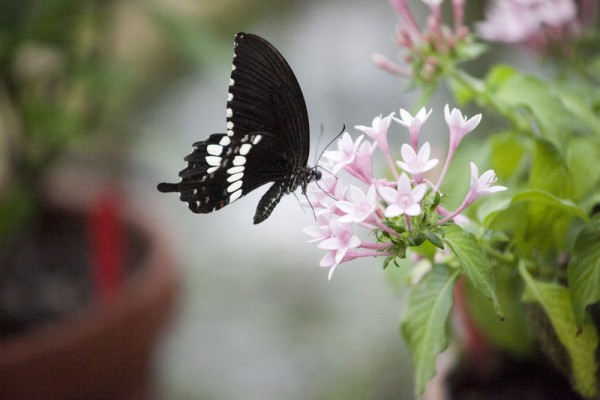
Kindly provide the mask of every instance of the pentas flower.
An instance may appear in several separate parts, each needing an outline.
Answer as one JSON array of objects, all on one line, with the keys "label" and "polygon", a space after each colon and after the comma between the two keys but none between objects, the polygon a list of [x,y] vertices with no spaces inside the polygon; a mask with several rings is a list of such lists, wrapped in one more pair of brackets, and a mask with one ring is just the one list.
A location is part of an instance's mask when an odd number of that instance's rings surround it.
[{"label": "pentas flower", "polygon": [[583,27],[590,22],[585,16],[592,14],[594,5],[590,2],[581,2],[582,10],[578,13],[576,1],[572,0],[493,0],[485,13],[486,20],[476,25],[477,31],[481,37],[487,40],[508,43],[516,43],[521,44],[541,54],[545,54],[552,48],[562,48],[568,54],[569,42],[574,38],[581,35],[584,31]]},{"label": "pentas flower", "polygon": [[417,154],[409,144],[403,144],[401,148],[402,161],[398,161],[396,162],[399,167],[405,171],[411,174],[417,183],[422,182],[424,173],[434,168],[438,164],[439,160],[435,159],[430,159],[431,150],[429,142],[425,142]]},{"label": "pentas flower", "polygon": [[493,170],[486,170],[480,177],[479,175],[477,166],[472,162],[470,164],[471,175],[470,180],[470,189],[462,204],[452,213],[446,216],[441,222],[445,222],[456,217],[465,209],[479,198],[485,195],[493,194],[494,193],[507,190],[507,188],[503,186],[491,186],[498,180]]},{"label": "pentas flower", "polygon": [[421,127],[426,121],[429,117],[433,109],[430,109],[428,113],[423,106],[417,113],[414,117],[407,111],[401,108],[400,111],[400,118],[394,118],[395,121],[400,124],[409,128],[410,139],[412,148],[416,150],[418,146],[418,142],[419,134]]},{"label": "pentas flower", "polygon": [[481,120],[481,114],[478,114],[468,119],[466,116],[463,116],[461,111],[455,108],[453,108],[451,112],[447,103],[444,108],[444,112],[445,120],[450,131],[450,135],[449,148],[444,166],[437,183],[435,186],[436,190],[440,188],[445,177],[456,150],[464,137],[478,126]]},{"label": "pentas flower", "polygon": [[413,187],[410,180],[406,174],[402,173],[398,182],[397,189],[395,189],[388,187],[380,187],[379,192],[384,200],[388,203],[384,215],[387,217],[395,217],[401,215],[416,216],[421,213],[421,207],[420,202],[424,197],[426,190],[426,184],[420,184]]},{"label": "pentas flower", "polygon": [[336,203],[336,207],[347,214],[345,214],[338,219],[342,222],[362,222],[371,217],[377,208],[375,186],[370,186],[366,193],[354,185],[350,185],[349,190],[349,200],[341,200]]},{"label": "pentas flower", "polygon": [[[386,139],[384,146],[378,146],[377,141],[383,142],[382,135],[387,135],[393,113],[384,118],[380,116],[375,118],[371,127],[357,126],[359,131],[372,133],[367,140],[362,134],[355,142],[347,131],[338,141],[338,150],[326,152],[324,157],[331,165],[326,165],[323,170],[333,170],[337,174],[344,172],[359,181],[361,185],[343,184],[343,177],[326,174],[320,182],[312,181],[307,188],[307,202],[313,209],[317,219],[317,225],[305,229],[305,233],[312,237],[311,242],[319,242],[318,247],[328,251],[319,264],[330,269],[329,278],[339,264],[361,257],[383,256],[403,258],[408,248],[421,245],[426,239],[441,249],[444,224],[452,220],[464,225],[470,222],[461,213],[479,197],[504,190],[504,186],[493,186],[496,180],[494,172],[490,170],[479,176],[476,165],[471,163],[471,189],[458,209],[451,211],[440,205],[441,196],[438,189],[444,179],[442,175],[435,185],[423,179],[423,174],[434,170],[438,163],[437,159],[430,159],[431,147],[426,141],[418,151],[406,143],[401,146],[400,152],[402,160],[393,161]],[[466,119],[458,109],[449,110],[447,106],[445,111],[451,145],[446,158],[448,164],[463,137],[480,123],[481,115]],[[390,170],[385,176],[394,176],[392,180],[372,175],[372,160],[375,150],[379,150]],[[373,232],[369,240],[361,239],[354,233],[355,227]],[[431,112],[422,109],[413,120],[420,119],[419,125],[423,124]],[[411,123],[407,115],[401,112],[401,119],[410,130]],[[399,174],[396,170],[396,164],[404,171]]]},{"label": "pentas flower", "polygon": [[334,163],[333,170],[334,175],[345,166],[353,162],[356,154],[357,149],[364,136],[364,135],[359,136],[357,140],[354,142],[348,132],[344,132],[342,136],[338,141],[338,151],[327,151],[323,155]]},{"label": "pentas flower", "polygon": [[372,173],[372,156],[378,144],[365,141],[360,144],[357,150],[353,161],[347,165],[346,164],[345,170],[358,179],[369,185],[373,178]]},{"label": "pentas flower", "polygon": [[[372,138],[382,151],[386,158],[386,162],[388,162],[388,165],[393,165],[391,158],[389,155],[389,149],[387,137],[387,133],[394,114],[393,112],[384,118],[380,115],[374,118],[372,122],[372,126],[370,127],[358,125],[354,128],[362,131]],[[392,171],[396,172],[392,167]]]},{"label": "pentas flower", "polygon": [[409,78],[421,84],[431,84],[438,80],[448,71],[452,71],[455,64],[470,58],[469,54],[474,54],[477,49],[463,49],[471,44],[470,33],[468,27],[464,25],[464,1],[452,0],[452,7],[454,14],[454,27],[445,26],[442,20],[441,9],[442,0],[422,0],[429,7],[430,13],[426,19],[425,28],[420,26],[409,5],[407,0],[389,0],[390,4],[398,16],[398,27],[396,35],[396,42],[403,48],[404,52],[400,59],[410,65],[408,69],[401,67],[381,54],[372,54],[372,61],[379,67],[393,74]]}]

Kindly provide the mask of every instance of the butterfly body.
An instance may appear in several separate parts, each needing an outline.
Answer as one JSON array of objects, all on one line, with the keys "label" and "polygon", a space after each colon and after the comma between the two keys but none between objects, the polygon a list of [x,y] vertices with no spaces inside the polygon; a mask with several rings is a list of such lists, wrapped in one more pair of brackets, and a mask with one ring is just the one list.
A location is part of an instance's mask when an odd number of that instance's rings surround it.
[{"label": "butterfly body", "polygon": [[268,182],[275,182],[259,201],[254,218],[254,224],[262,222],[269,216],[283,195],[291,193],[300,187],[305,195],[307,183],[322,176],[319,171],[307,165],[309,150],[309,127],[307,111],[301,89],[291,69],[281,54],[265,40],[255,35],[238,33],[235,40],[234,56],[227,103],[227,132],[210,135],[206,140],[195,142],[193,152],[184,158],[188,165],[179,174],[181,181],[177,183],[160,183],[157,189],[162,192],[179,192],[181,201],[188,203],[189,209],[196,213],[208,213],[221,208]]}]

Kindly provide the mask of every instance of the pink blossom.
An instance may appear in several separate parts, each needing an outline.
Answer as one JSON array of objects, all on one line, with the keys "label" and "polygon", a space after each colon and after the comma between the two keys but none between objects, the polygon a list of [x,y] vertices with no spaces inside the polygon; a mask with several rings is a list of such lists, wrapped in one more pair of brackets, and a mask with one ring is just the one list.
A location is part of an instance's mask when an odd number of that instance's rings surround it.
[{"label": "pink blossom", "polygon": [[471,175],[470,184],[470,190],[469,194],[474,200],[484,195],[495,193],[501,191],[507,190],[507,188],[503,186],[490,186],[498,180],[493,170],[488,170],[484,172],[480,177],[478,174],[478,169],[476,165],[472,162],[470,164]]},{"label": "pink blossom", "polygon": [[450,131],[450,140],[448,152],[444,166],[437,182],[434,187],[434,190],[438,191],[443,182],[454,154],[464,136],[476,128],[481,120],[481,114],[477,114],[469,119],[465,116],[462,115],[461,111],[455,108],[453,108],[451,112],[447,103],[444,110],[445,119]]},{"label": "pink blossom", "polygon": [[477,166],[472,162],[470,164],[471,175],[470,180],[470,190],[460,206],[453,212],[448,214],[438,223],[441,224],[452,219],[459,217],[460,213],[463,211],[480,197],[488,194],[492,194],[501,191],[507,190],[507,188],[503,186],[490,186],[496,182],[497,178],[493,170],[487,170],[479,177]]},{"label": "pink blossom", "polygon": [[339,218],[339,222],[353,222],[357,223],[362,222],[371,217],[377,208],[376,199],[376,193],[375,186],[371,185],[367,191],[367,193],[353,185],[350,185],[349,190],[349,200],[343,200],[336,203],[337,208],[338,208],[346,214]]},{"label": "pink blossom", "polygon": [[525,44],[541,53],[545,53],[552,44],[561,43],[565,44],[574,36],[578,35],[581,31],[581,26],[583,22],[578,20],[578,15],[576,2],[572,0],[494,0],[485,13],[486,19],[475,26],[481,37],[488,40],[509,43],[520,43]]},{"label": "pink blossom", "polygon": [[406,174],[403,172],[398,181],[397,190],[389,187],[380,187],[379,192],[382,197],[388,204],[384,214],[387,217],[395,217],[401,215],[416,216],[421,213],[421,207],[420,202],[423,198],[426,192],[427,188],[425,184],[418,184],[413,188],[410,180]]},{"label": "pink blossom", "polygon": [[377,146],[373,143],[367,141],[363,141],[358,148],[355,154],[354,160],[350,164],[346,165],[344,169],[349,173],[365,183],[370,184],[373,179],[372,172],[372,156],[374,151]]},{"label": "pink blossom", "polygon": [[[320,248],[332,251],[320,261],[322,266],[325,262],[331,269],[329,275],[330,280],[334,268],[342,262],[349,249],[359,247],[361,244],[361,240],[352,232],[352,224],[342,222],[332,218],[329,223],[330,232],[330,236],[322,241],[318,246]],[[331,265],[331,261],[335,262]],[[334,260],[331,260],[332,255]]]},{"label": "pink blossom", "polygon": [[408,128],[411,142],[411,146],[416,150],[418,146],[419,136],[420,130],[422,126],[430,116],[432,109],[428,111],[423,106],[417,113],[414,118],[410,113],[405,110],[401,108],[400,111],[400,118],[393,118],[396,122]]},{"label": "pink blossom", "polygon": [[309,243],[314,242],[320,242],[326,239],[331,236],[331,232],[329,226],[329,219],[322,216],[317,216],[317,225],[313,226],[305,227],[303,230],[306,234],[313,237],[313,239],[308,240]]},{"label": "pink blossom", "polygon": [[429,142],[425,142],[417,154],[413,148],[407,144],[403,144],[401,148],[401,153],[403,161],[397,161],[398,166],[405,171],[411,174],[417,183],[422,182],[422,175],[433,168],[438,164],[439,160],[435,159],[430,159],[431,150]]},{"label": "pink blossom", "polygon": [[455,108],[453,108],[451,112],[448,105],[446,104],[444,109],[445,119],[450,131],[450,147],[451,151],[455,150],[466,135],[477,127],[481,120],[481,114],[477,114],[469,119],[465,116],[463,116],[460,110]]},{"label": "pink blossom", "polygon": [[377,144],[384,153],[389,151],[388,145],[387,134],[394,112],[392,112],[387,116],[383,118],[381,114],[373,119],[371,127],[364,126],[358,125],[354,128],[362,131],[375,140]]},{"label": "pink blossom", "polygon": [[344,133],[338,141],[338,151],[326,151],[323,155],[334,163],[333,170],[334,175],[347,165],[353,162],[356,154],[356,151],[365,135],[361,135],[354,143],[348,131]]}]

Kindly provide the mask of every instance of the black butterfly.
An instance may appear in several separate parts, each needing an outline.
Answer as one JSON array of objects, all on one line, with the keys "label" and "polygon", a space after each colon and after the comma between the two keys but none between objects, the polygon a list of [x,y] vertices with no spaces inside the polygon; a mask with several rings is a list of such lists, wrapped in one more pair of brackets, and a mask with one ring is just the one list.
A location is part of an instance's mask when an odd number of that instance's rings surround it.
[{"label": "black butterfly", "polygon": [[185,159],[187,166],[179,174],[181,181],[177,183],[159,183],[158,190],[162,192],[179,192],[181,201],[187,202],[191,210],[196,213],[208,213],[221,208],[268,182],[275,182],[259,201],[254,218],[254,225],[267,219],[284,194],[291,193],[300,186],[304,195],[309,181],[321,179],[321,171],[307,166],[309,151],[309,127],[307,111],[302,92],[295,76],[285,59],[270,43],[255,35],[238,32],[235,38],[233,64],[227,104],[227,133],[210,135],[206,140],[195,143],[193,151]]}]

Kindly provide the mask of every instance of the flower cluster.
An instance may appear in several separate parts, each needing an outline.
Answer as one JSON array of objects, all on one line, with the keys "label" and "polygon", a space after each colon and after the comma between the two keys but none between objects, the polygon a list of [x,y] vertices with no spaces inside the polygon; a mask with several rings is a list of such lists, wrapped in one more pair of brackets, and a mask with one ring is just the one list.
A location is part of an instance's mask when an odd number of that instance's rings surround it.
[{"label": "flower cluster", "polygon": [[[546,53],[553,47],[562,47],[567,46],[572,38],[581,35],[587,26],[593,23],[591,19],[597,6],[596,1],[585,0],[578,2],[574,0],[494,0],[486,11],[486,20],[478,24],[476,28],[481,38],[492,41],[523,44],[539,53]],[[578,13],[578,6],[579,2],[582,11]]]},{"label": "flower cluster", "polygon": [[[318,247],[328,251],[319,264],[329,269],[329,280],[338,264],[360,257],[377,256],[395,256],[404,257],[408,247],[421,245],[427,240],[436,246],[442,248],[443,224],[458,217],[470,205],[481,196],[507,189],[501,186],[492,186],[497,178],[491,169],[479,176],[477,166],[471,162],[471,179],[470,190],[460,206],[455,211],[448,211],[440,205],[441,194],[439,190],[456,150],[464,136],[476,128],[482,118],[480,114],[468,119],[456,108],[450,110],[447,104],[444,111],[450,134],[449,147],[445,162],[437,180],[433,182],[428,179],[428,173],[438,165],[438,159],[431,159],[431,147],[429,141],[419,145],[420,129],[430,115],[432,110],[421,109],[413,116],[402,108],[397,119],[394,112],[384,117],[380,115],[373,119],[371,126],[355,126],[362,134],[354,141],[347,131],[338,139],[337,150],[325,152],[322,167],[326,172],[321,181],[310,183],[307,193],[307,201],[316,214],[317,225],[305,228],[305,232],[314,238],[310,242],[319,242]],[[394,161],[388,143],[388,131],[393,120],[408,129],[410,144],[404,143],[400,149],[401,160]],[[372,160],[375,150],[379,150],[387,165],[391,180],[373,176]],[[359,238],[355,233],[355,228],[362,228],[374,232],[374,240],[368,241]],[[354,178],[356,184],[345,184],[336,174],[342,170]]]},{"label": "flower cluster", "polygon": [[464,50],[470,43],[470,30],[464,23],[464,0],[452,0],[452,7],[454,16],[452,28],[444,24],[442,20],[441,6],[442,0],[422,0],[431,11],[424,28],[420,26],[408,4],[408,0],[390,0],[391,5],[397,14],[399,22],[395,37],[396,41],[405,51],[402,60],[412,67],[412,71],[403,68],[379,53],[373,54],[372,61],[379,67],[390,73],[415,80],[422,83],[433,83],[438,79],[457,62],[472,57]]}]

